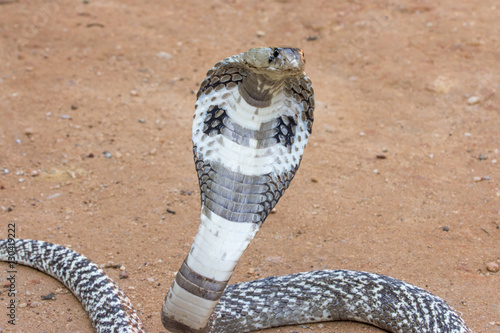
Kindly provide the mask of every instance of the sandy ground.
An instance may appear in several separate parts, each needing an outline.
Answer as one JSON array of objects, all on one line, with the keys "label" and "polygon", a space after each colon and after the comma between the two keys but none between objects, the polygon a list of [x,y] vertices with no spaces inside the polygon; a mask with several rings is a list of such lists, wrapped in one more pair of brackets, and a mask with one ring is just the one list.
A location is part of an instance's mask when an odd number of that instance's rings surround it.
[{"label": "sandy ground", "polygon": [[[500,332],[500,273],[487,271],[500,262],[500,4],[496,1],[370,1],[262,1],[83,1],[0,0],[0,237],[7,237],[7,223],[15,223],[17,237],[45,240],[69,246],[98,263],[122,264],[130,277],[120,280],[118,269],[104,269],[122,287],[139,310],[148,332],[166,332],[160,321],[160,309],[165,294],[198,229],[199,193],[191,152],[191,126],[195,94],[208,69],[219,60],[256,46],[289,45],[305,49],[308,74],[314,82],[317,104],[313,134],[294,182],[241,260],[231,282],[316,269],[337,268],[377,272],[408,281],[441,296],[461,313],[474,332]],[[10,299],[4,290],[0,297],[0,332],[93,332],[89,320],[77,300],[53,279],[30,268],[18,267],[16,327],[7,323],[6,306]],[[275,329],[268,332],[380,332],[370,326],[354,323],[328,323]],[[0,280],[5,284],[7,265],[1,264]],[[56,300],[43,301],[40,297],[55,292]]]}]

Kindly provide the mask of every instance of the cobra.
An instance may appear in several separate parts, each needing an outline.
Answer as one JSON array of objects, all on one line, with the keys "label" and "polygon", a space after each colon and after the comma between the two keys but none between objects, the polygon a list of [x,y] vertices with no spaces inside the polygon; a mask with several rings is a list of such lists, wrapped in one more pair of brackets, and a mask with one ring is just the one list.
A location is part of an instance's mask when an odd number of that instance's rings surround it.
[{"label": "cobra", "polygon": [[[240,257],[294,177],[312,129],[314,104],[314,92],[310,80],[304,72],[304,54],[299,48],[256,48],[222,60],[209,70],[198,92],[192,132],[194,158],[201,192],[201,215],[198,233],[164,300],[161,317],[164,327],[173,332],[246,332],[280,326],[323,321],[350,320],[368,323],[391,332],[438,332],[446,333],[471,332],[458,313],[443,300],[422,289],[399,280],[379,274],[344,270],[316,271],[269,278],[226,286]],[[97,332],[143,332],[143,326],[129,299],[105,273],[83,256],[67,248],[42,241],[13,239],[0,241],[0,259],[28,265],[54,276],[68,287],[83,304]]]}]

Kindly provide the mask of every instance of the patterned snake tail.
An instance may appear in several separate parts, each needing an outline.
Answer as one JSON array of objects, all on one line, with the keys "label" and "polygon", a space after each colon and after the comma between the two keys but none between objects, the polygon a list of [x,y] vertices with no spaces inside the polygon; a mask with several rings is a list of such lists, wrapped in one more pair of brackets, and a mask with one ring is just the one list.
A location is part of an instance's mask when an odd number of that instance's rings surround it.
[{"label": "patterned snake tail", "polygon": [[[314,93],[309,79],[304,72],[304,58],[301,50],[292,48],[259,48],[222,60],[209,71],[199,90],[193,124],[193,150],[201,193],[201,223],[193,244],[164,301],[161,315],[164,326],[172,332],[242,333],[271,327],[332,320],[351,320],[369,323],[391,332],[406,333],[467,333],[471,331],[457,313],[442,299],[424,290],[396,279],[378,274],[342,270],[309,272],[269,278],[226,286],[240,257],[288,186],[299,166],[304,148],[311,133],[314,105]],[[97,332],[143,332],[142,324],[127,298],[103,271],[84,257],[71,250],[57,245],[37,240],[0,240],[0,260],[25,264],[46,272],[64,283],[82,302]]]},{"label": "patterned snake tail", "polygon": [[1,239],[0,244],[0,260],[18,263],[35,268],[59,280],[78,298],[84,308],[88,313],[96,332],[106,332],[127,333],[144,332],[142,321],[137,314],[129,299],[121,290],[116,283],[92,262],[82,255],[68,248],[58,245],[41,241],[22,239]]}]

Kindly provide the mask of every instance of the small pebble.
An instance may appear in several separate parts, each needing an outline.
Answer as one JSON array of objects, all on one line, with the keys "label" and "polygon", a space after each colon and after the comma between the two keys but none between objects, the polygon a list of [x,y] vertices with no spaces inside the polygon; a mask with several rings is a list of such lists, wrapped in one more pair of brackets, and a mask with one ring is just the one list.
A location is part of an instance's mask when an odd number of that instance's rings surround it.
[{"label": "small pebble", "polygon": [[48,196],[47,197],[46,199],[48,200],[53,199],[62,195],[62,193],[56,193]]},{"label": "small pebble", "polygon": [[27,307],[27,303],[21,303],[17,306],[20,308],[24,308]]},{"label": "small pebble", "polygon": [[56,298],[54,293],[50,293],[47,295],[43,295],[39,297],[43,300],[55,300]]},{"label": "small pebble", "polygon": [[256,34],[257,36],[258,37],[263,37],[267,34],[263,31],[259,30],[259,32],[258,30]]},{"label": "small pebble", "polygon": [[476,104],[480,102],[480,98],[477,96],[472,96],[467,99],[467,103],[470,105],[472,105]]},{"label": "small pebble", "polygon": [[487,262],[486,269],[490,272],[497,273],[500,269],[499,264],[495,262],[489,262],[488,264]]},{"label": "small pebble", "polygon": [[103,154],[106,158],[111,158],[112,156],[112,154],[108,151],[104,151]]},{"label": "small pebble", "polygon": [[70,108],[72,109],[70,110],[74,110],[78,109],[78,106],[74,104],[72,104]]},{"label": "small pebble", "polygon": [[448,232],[450,230],[448,226],[444,226],[443,228],[442,226],[442,231],[444,231]]},{"label": "small pebble", "polygon": [[447,94],[453,86],[454,82],[450,79],[442,75],[439,75],[433,82],[426,86],[426,89],[433,92],[438,93]]},{"label": "small pebble", "polygon": [[8,169],[4,168],[3,170],[4,174],[8,174],[10,171]]},{"label": "small pebble", "polygon": [[142,118],[137,120],[139,121],[137,122],[141,123],[145,123],[146,121],[146,120]]},{"label": "small pebble", "polygon": [[147,281],[150,283],[154,283],[154,278],[150,278],[152,277],[148,278],[147,277]]},{"label": "small pebble", "polygon": [[136,90],[131,90],[130,93],[130,95],[135,97],[138,96],[139,96],[139,92]]},{"label": "small pebble", "polygon": [[39,302],[35,302],[37,301],[33,302],[30,304],[31,309],[32,308],[40,307],[42,304]]},{"label": "small pebble", "polygon": [[317,178],[313,177],[311,177],[311,182],[315,183],[319,183],[318,182]]},{"label": "small pebble", "polygon": [[60,118],[63,119],[71,119],[71,116],[69,115],[61,115]]},{"label": "small pebble", "polygon": [[376,157],[378,159],[386,159],[386,155],[384,154],[377,154]]},{"label": "small pebble", "polygon": [[156,56],[157,57],[161,59],[167,59],[167,60],[172,58],[172,55],[167,52],[163,51],[161,51],[157,53]]},{"label": "small pebble", "polygon": [[126,271],[121,271],[119,274],[119,278],[122,279],[126,279],[130,276],[129,275]]},{"label": "small pebble", "polygon": [[485,155],[480,154],[478,157],[478,160],[486,160],[488,157]]},{"label": "small pebble", "polygon": [[479,182],[485,180],[487,181],[491,179],[490,178],[489,176],[485,176],[481,177],[476,176],[475,178],[474,176],[474,181],[477,182]]}]

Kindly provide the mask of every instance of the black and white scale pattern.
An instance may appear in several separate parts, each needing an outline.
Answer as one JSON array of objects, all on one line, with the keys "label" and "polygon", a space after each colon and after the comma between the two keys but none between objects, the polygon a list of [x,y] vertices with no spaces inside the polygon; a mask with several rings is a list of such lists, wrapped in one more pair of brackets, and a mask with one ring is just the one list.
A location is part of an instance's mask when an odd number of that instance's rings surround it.
[{"label": "black and white scale pattern", "polygon": [[[262,223],[288,187],[299,166],[302,154],[312,130],[314,103],[314,92],[310,81],[303,71],[304,60],[300,50],[275,48],[264,51],[272,53],[265,64],[249,64],[251,55],[247,52],[224,60],[215,65],[207,74],[207,78],[202,82],[198,93],[193,128],[193,147],[196,169],[199,177],[202,203],[214,212],[230,221]],[[282,67],[288,66],[285,71]],[[276,69],[280,70],[277,76]]]},{"label": "black and white scale pattern", "polygon": [[[206,332],[214,333],[249,332],[272,327],[337,320],[349,320],[369,323],[391,332],[406,333],[463,333],[472,332],[456,312],[442,299],[420,288],[390,277],[366,272],[342,270],[325,270],[300,273],[251,281],[229,285],[224,292],[212,316],[210,325]],[[87,311],[97,332],[120,332],[124,333],[143,332],[142,324],[129,300],[110,278],[106,276],[104,272],[82,255],[62,246],[35,240],[12,240],[2,239],[0,243],[0,260],[14,262],[33,267],[50,275],[62,282],[75,294]]]},{"label": "black and white scale pattern", "polygon": [[[369,323],[391,332],[463,333],[471,332],[456,312],[443,300],[424,290],[393,278],[376,274],[344,270],[301,273],[226,286],[238,260],[272,209],[288,187],[299,166],[313,124],[314,94],[310,81],[303,71],[304,63],[302,50],[289,48],[259,48],[222,60],[210,70],[200,87],[193,123],[193,151],[201,192],[200,228],[189,253],[181,267],[165,299],[162,310],[162,322],[171,332],[247,332],[271,327],[332,320],[351,320]],[[142,325],[129,300],[111,279],[86,258],[69,249],[45,242],[28,240],[0,240],[0,260],[21,263],[48,273],[64,283],[81,300],[97,332],[143,332]]]},{"label": "black and white scale pattern", "polygon": [[442,299],[420,288],[388,276],[358,271],[340,270],[322,270],[262,279],[228,286],[214,312],[214,325],[210,332],[228,333],[247,332],[273,327],[326,321],[347,320],[368,323],[390,332],[409,333],[434,333],[471,332],[457,313]]},{"label": "black and white scale pattern", "polygon": [[84,308],[88,313],[96,332],[103,333],[129,333],[144,332],[142,321],[137,314],[129,299],[112,279],[105,274],[98,266],[82,255],[68,248],[58,245],[41,241],[15,239],[1,239],[0,244],[0,260],[18,263],[32,267],[50,275],[64,284],[79,300]]},{"label": "black and white scale pattern", "polygon": [[262,48],[252,50],[223,60],[208,71],[206,79],[201,83],[196,102],[192,134],[194,159],[199,181],[201,196],[201,225],[192,247],[165,300],[161,318],[166,328],[179,331],[198,331],[205,327],[241,255],[269,214],[289,186],[299,166],[303,152],[312,129],[314,102],[314,93],[311,82],[304,72],[304,58],[301,50],[282,48]]}]

